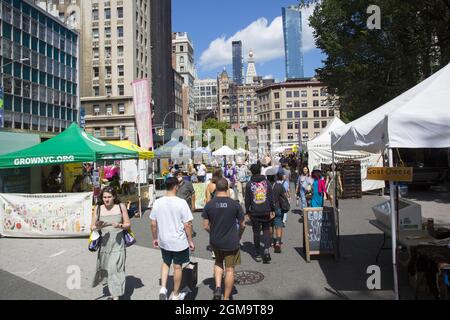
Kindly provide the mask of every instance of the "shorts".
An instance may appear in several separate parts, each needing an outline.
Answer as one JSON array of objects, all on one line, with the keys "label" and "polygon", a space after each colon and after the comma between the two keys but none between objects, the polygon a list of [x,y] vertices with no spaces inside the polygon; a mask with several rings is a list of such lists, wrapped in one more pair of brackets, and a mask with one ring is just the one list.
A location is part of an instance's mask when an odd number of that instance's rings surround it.
[{"label": "shorts", "polygon": [[213,249],[215,256],[215,260],[217,265],[223,265],[224,260],[225,262],[225,268],[231,268],[241,264],[241,261],[240,250],[238,249],[234,251],[224,251],[216,249]]},{"label": "shorts", "polygon": [[284,219],[284,214],[280,207],[279,209],[275,209],[275,216],[274,220],[273,225],[275,228],[284,228],[283,217]]},{"label": "shorts", "polygon": [[186,248],[185,250],[177,252],[165,250],[161,248],[161,250],[163,262],[169,266],[171,265],[173,260],[173,264],[180,265],[187,263],[190,261],[189,252],[189,248]]}]

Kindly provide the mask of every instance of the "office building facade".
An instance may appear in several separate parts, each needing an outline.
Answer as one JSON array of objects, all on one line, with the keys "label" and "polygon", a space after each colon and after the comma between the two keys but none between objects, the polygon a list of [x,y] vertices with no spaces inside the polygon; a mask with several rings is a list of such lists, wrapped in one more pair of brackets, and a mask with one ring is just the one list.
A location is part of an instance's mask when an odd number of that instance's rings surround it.
[{"label": "office building facade", "polygon": [[283,7],[282,10],[283,32],[284,37],[285,59],[286,79],[299,79],[304,77],[303,60],[302,30],[302,15],[299,6],[290,6],[288,7]]},{"label": "office building facade", "polygon": [[232,44],[232,56],[233,76],[233,80],[234,84],[238,85],[242,85],[243,83],[243,61],[242,46],[242,42],[240,41],[233,41]]},{"label": "office building facade", "polygon": [[46,132],[60,132],[69,126],[71,122],[79,122],[79,34],[69,28],[59,20],[30,1],[2,0],[0,4],[0,14],[1,18],[0,31],[0,64],[1,68],[0,77],[0,84],[3,88],[4,94],[4,127],[8,128]]},{"label": "office building facade", "polygon": [[330,106],[328,98],[327,87],[315,78],[310,78],[303,81],[298,81],[278,83],[256,90],[258,103],[257,109],[259,140],[262,143],[289,145],[304,143],[318,136],[335,116],[339,117],[339,111]]},{"label": "office building facade", "polygon": [[194,81],[195,89],[195,97],[194,95],[197,117],[198,121],[204,121],[208,118],[212,118],[216,117],[216,113],[218,108],[218,100],[217,83],[217,79],[198,79]]}]

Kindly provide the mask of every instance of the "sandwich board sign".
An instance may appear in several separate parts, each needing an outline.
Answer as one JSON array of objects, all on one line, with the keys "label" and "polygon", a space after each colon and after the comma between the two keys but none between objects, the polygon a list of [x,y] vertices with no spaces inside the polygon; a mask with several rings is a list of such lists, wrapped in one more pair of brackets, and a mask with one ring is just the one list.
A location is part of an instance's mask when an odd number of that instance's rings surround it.
[{"label": "sandwich board sign", "polygon": [[333,255],[336,260],[338,256],[337,252],[338,248],[335,213],[333,207],[319,207],[317,208],[304,208],[303,210],[304,224],[303,222],[304,230],[303,234],[304,248],[307,262],[310,262],[311,255]]}]

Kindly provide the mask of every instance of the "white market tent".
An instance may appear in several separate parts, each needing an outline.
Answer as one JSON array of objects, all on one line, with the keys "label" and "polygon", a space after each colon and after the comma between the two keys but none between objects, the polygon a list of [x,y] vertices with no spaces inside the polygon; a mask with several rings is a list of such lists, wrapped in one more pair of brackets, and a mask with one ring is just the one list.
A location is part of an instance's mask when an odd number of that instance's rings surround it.
[{"label": "white market tent", "polygon": [[[336,116],[328,125],[319,136],[307,142],[308,160],[308,166],[311,173],[313,169],[321,164],[328,164],[332,162],[331,133],[335,129],[345,126],[345,123]],[[384,188],[384,181],[368,180],[366,179],[367,175],[367,167],[383,167],[383,159],[381,153],[371,153],[364,151],[339,151],[335,153],[335,161],[346,160],[360,160],[361,167],[362,191],[366,191]]]},{"label": "white market tent", "polygon": [[225,145],[212,153],[214,157],[215,156],[232,156],[236,155],[236,152],[227,146]]},{"label": "white market tent", "polygon": [[[380,152],[388,148],[389,156],[389,166],[393,166],[393,148],[450,148],[450,63],[436,73],[402,94],[375,110],[338,129],[334,130],[331,135],[333,151],[362,150],[372,152]],[[394,196],[394,184],[390,181],[391,203],[392,254],[394,277],[394,284],[396,299],[398,299],[398,289],[396,259],[396,214]]]}]

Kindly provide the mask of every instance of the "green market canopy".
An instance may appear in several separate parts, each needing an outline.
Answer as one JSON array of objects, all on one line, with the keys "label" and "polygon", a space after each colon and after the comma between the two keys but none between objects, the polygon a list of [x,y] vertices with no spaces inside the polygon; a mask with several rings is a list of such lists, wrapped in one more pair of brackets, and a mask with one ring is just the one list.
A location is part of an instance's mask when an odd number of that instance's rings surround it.
[{"label": "green market canopy", "polygon": [[75,163],[105,160],[113,160],[134,159],[138,159],[138,152],[119,147],[113,145],[98,139],[84,132],[76,123],[72,123],[65,131],[54,137],[46,141],[32,147],[3,155],[0,155],[0,169],[52,165],[70,163]]}]

